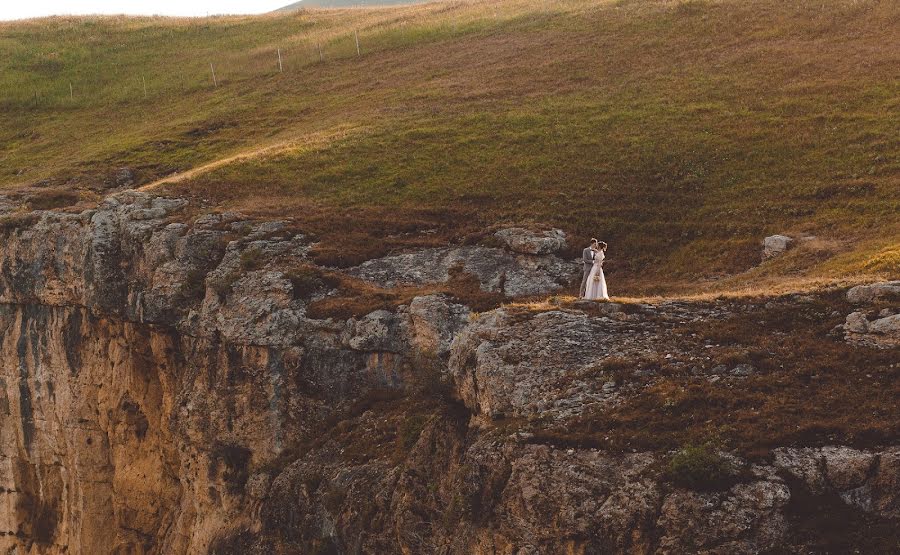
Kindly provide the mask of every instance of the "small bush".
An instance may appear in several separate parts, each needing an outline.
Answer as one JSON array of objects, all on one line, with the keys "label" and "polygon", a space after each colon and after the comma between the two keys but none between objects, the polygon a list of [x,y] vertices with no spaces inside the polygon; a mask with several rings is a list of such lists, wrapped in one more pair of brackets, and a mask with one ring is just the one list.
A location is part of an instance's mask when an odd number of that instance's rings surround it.
[{"label": "small bush", "polygon": [[399,447],[405,451],[409,451],[414,446],[422,432],[427,421],[426,416],[417,414],[403,421],[400,427],[397,438]]},{"label": "small bush", "polygon": [[240,258],[240,265],[242,270],[249,271],[257,270],[263,267],[264,263],[265,263],[263,254],[259,249],[253,248],[242,251]]},{"label": "small bush", "polygon": [[51,189],[39,193],[33,196],[26,201],[28,208],[32,210],[49,210],[71,206],[79,202],[80,197],[77,192],[69,190]]},{"label": "small bush", "polygon": [[289,280],[292,286],[292,293],[295,299],[308,298],[322,288],[335,288],[340,284],[338,279],[325,273],[320,269],[312,267],[301,267],[290,270],[285,273],[285,277]]},{"label": "small bush", "polygon": [[234,284],[240,277],[240,272],[236,270],[233,270],[221,276],[211,278],[208,283],[209,287],[216,293],[221,301],[231,292]]},{"label": "small bush", "polygon": [[37,223],[39,217],[33,213],[21,213],[19,214],[14,214],[1,218],[0,219],[0,233],[7,233],[22,229],[26,229]]},{"label": "small bush", "polygon": [[707,490],[726,489],[734,482],[735,470],[730,462],[708,445],[697,446],[689,445],[680,450],[671,458],[668,468],[668,476],[676,485],[697,490]]},{"label": "small bush", "polygon": [[423,396],[445,401],[450,401],[453,397],[453,389],[449,381],[442,372],[439,366],[433,362],[429,362],[424,361],[418,365],[422,370],[419,376],[421,392]]},{"label": "small bush", "polygon": [[189,301],[202,296],[205,290],[205,283],[206,273],[198,269],[190,269],[187,273],[179,291],[180,298],[185,301]]}]

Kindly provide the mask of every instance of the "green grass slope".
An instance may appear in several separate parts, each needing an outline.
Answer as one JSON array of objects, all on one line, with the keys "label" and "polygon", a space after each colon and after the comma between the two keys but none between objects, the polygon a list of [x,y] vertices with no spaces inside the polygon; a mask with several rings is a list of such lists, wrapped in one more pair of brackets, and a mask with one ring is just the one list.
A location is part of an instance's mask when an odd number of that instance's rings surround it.
[{"label": "green grass slope", "polygon": [[[74,191],[86,198],[115,183],[117,168],[131,168],[137,185],[199,198],[209,206],[287,217],[321,238],[320,261],[344,266],[400,247],[477,240],[491,227],[508,223],[561,226],[579,242],[596,235],[610,242],[609,270],[632,291],[659,290],[711,277],[736,288],[755,280],[900,274],[900,3],[885,1],[780,2],[775,0],[665,1],[502,0],[498,2],[439,2],[414,6],[306,11],[257,17],[201,19],[57,18],[0,25],[0,187],[21,191]],[[760,238],[776,231],[817,236],[785,257],[758,267]]]}]

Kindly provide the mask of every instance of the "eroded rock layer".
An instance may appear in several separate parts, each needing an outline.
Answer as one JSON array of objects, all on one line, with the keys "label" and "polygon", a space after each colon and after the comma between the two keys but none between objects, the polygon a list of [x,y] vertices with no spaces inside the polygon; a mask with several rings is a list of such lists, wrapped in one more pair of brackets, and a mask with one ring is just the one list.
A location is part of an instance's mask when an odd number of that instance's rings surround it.
[{"label": "eroded rock layer", "polygon": [[[507,298],[556,291],[581,269],[555,255],[566,243],[562,232],[515,229],[499,234],[502,243],[400,253],[340,272],[315,266],[308,256],[314,241],[283,222],[255,222],[233,213],[190,216],[187,202],[128,192],[108,198],[95,209],[77,214],[38,212],[3,230],[0,264],[0,544],[3,553],[63,554],[144,553],[752,553],[856,546],[875,549],[896,544],[900,503],[900,455],[897,445],[897,392],[896,330],[888,325],[897,314],[889,284],[856,290],[758,300],[644,304],[514,304],[474,313],[465,299],[439,287],[462,275],[482,293]],[[361,311],[330,315],[320,307],[355,295],[380,301]],[[840,540],[825,514],[860,532]],[[413,291],[408,299],[377,290],[378,286]]]}]

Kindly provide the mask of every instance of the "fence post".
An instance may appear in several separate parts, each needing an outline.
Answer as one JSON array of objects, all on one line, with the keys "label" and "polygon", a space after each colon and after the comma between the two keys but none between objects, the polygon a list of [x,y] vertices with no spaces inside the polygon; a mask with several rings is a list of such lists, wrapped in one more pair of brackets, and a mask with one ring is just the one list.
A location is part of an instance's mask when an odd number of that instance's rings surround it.
[{"label": "fence post", "polygon": [[70,101],[74,101],[73,87],[71,82],[69,83],[70,95]]},{"label": "fence post", "polygon": [[210,66],[212,77],[214,83],[214,87],[217,87],[217,80],[216,76],[212,62],[210,62]]},{"label": "fence post", "polygon": [[147,97],[147,90],[145,78],[143,75],[142,78],[143,93],[145,100]]},{"label": "fence post", "polygon": [[281,53],[280,48],[278,48],[278,60],[279,72],[282,73],[283,73],[283,69]]},{"label": "fence post", "polygon": [[361,55],[359,39],[358,34],[358,29],[354,31],[355,40],[356,44],[357,54],[359,56]]},{"label": "fence post", "polygon": [[320,42],[317,42],[316,46],[318,51],[319,57],[320,62],[324,61],[323,51],[322,51]]}]

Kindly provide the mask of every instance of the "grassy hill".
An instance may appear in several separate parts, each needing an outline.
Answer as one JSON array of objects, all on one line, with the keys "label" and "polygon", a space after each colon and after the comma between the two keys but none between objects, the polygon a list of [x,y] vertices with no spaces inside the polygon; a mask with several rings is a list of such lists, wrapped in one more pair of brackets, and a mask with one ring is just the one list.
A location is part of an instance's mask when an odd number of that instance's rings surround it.
[{"label": "grassy hill", "polygon": [[303,1],[293,3],[278,9],[276,12],[289,12],[309,8],[317,8],[326,7],[330,8],[343,7],[361,7],[382,6],[421,3],[429,0],[301,0]]},{"label": "grassy hill", "polygon": [[[57,18],[0,24],[0,185],[37,205],[65,204],[98,196],[129,168],[127,184],[196,197],[208,206],[290,218],[322,239],[319,260],[343,266],[405,246],[479,240],[492,226],[510,223],[561,226],[579,242],[593,235],[610,241],[609,271],[632,292],[710,286],[706,278],[719,278],[718,286],[739,287],[753,280],[827,278],[866,274],[900,276],[900,4],[889,1],[782,2],[778,0],[667,1],[501,0],[497,2],[445,2],[385,8],[311,10],[263,16],[178,20],[159,18]],[[816,235],[789,255],[758,267],[760,238],[773,232]]]}]

